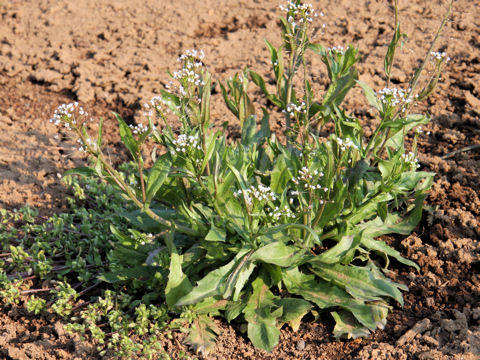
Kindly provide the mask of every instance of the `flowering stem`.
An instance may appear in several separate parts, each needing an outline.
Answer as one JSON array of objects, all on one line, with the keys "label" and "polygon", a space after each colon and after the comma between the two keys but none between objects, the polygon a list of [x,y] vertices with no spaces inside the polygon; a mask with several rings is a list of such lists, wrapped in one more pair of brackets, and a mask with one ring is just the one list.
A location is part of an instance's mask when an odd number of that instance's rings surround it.
[{"label": "flowering stem", "polygon": [[[287,86],[287,90],[285,102],[285,105],[287,108],[291,101],[290,100],[292,95],[293,81],[293,75],[295,56],[293,49],[290,50],[289,61],[289,73],[286,86]],[[291,148],[291,144],[290,144],[292,140],[291,136],[289,133],[291,129],[291,122],[290,115],[288,111],[286,111],[286,128],[287,132],[286,141],[286,145],[289,149]]]},{"label": "flowering stem", "polygon": [[424,69],[430,57],[436,43],[440,36],[447,21],[453,5],[454,0],[451,0],[448,7],[447,11],[437,32],[434,39],[431,44],[429,49],[420,67],[416,71],[413,78],[410,82],[410,90],[407,96],[408,99],[413,93],[418,83],[420,76]]},{"label": "flowering stem", "polygon": [[145,185],[143,173],[143,165],[141,160],[141,156],[140,154],[136,154],[138,155],[137,165],[138,163],[139,174],[141,187],[142,195],[142,202],[144,203],[146,202],[146,198]]},{"label": "flowering stem", "polygon": [[[395,0],[394,5],[394,24],[395,34],[398,28],[399,30],[398,11],[398,0]],[[391,74],[391,70],[393,66],[393,64],[394,56],[393,56],[390,63],[389,63],[387,75],[387,83],[386,87],[389,88],[390,86]]]},{"label": "flowering stem", "polygon": [[141,209],[151,218],[160,224],[166,227],[171,228],[180,232],[187,235],[196,236],[199,234],[196,231],[188,227],[166,220],[159,216],[148,207],[145,206],[144,202],[139,201],[136,196],[127,184],[123,180],[118,173],[105,159],[102,152],[99,151],[96,155],[103,165],[108,174],[110,175],[117,184],[126,194],[134,203],[137,207]]}]

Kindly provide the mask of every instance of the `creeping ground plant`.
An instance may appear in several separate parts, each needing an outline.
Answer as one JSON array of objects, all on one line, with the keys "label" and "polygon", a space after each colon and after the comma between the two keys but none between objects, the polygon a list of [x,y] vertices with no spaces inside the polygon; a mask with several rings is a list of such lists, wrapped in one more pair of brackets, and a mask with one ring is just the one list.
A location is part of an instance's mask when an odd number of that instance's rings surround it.
[{"label": "creeping ground plant", "polygon": [[[94,279],[85,280],[118,290],[137,317],[135,328],[138,336],[149,333],[149,325],[142,319],[153,318],[168,322],[168,328],[188,330],[187,341],[195,350],[205,352],[212,348],[219,330],[212,317],[220,317],[230,322],[244,323],[249,338],[256,347],[271,351],[279,341],[280,328],[285,324],[297,331],[305,314],[329,313],[335,322],[333,331],[336,337],[356,338],[385,327],[388,311],[395,305],[403,305],[402,292],[408,288],[387,278],[390,259],[418,269],[417,265],[377,238],[386,234],[410,234],[420,220],[424,201],[432,184],[433,174],[419,170],[416,145],[422,126],[430,121],[428,115],[412,113],[413,105],[431,94],[447,60],[445,54],[433,52],[435,41],[406,88],[391,87],[390,76],[396,50],[404,40],[396,13],[393,39],[388,47],[384,66],[386,87],[375,91],[357,78],[358,49],[352,46],[326,48],[310,41],[311,24],[320,18],[313,6],[294,0],[282,7],[281,44],[277,47],[266,40],[275,84],[269,84],[256,72],[246,69],[223,83],[216,83],[202,61],[205,55],[202,51],[189,50],[179,57],[180,70],[172,73],[172,85],[145,105],[145,124],[129,125],[116,113],[120,135],[133,160],[120,169],[114,168],[102,150],[102,122],[96,135],[91,133],[86,112],[76,103],[59,106],[51,121],[72,131],[78,139],[79,147],[91,159],[91,167],[71,170],[68,175],[78,174],[105,182],[119,205],[111,216],[124,219],[110,223],[110,232],[105,257],[96,263],[103,268]],[[125,307],[114,303],[110,293],[84,311],[77,329],[90,332],[98,339],[117,338],[125,325],[110,321],[111,335],[94,326],[96,318],[118,318]],[[237,141],[227,137],[228,126],[222,131],[215,130],[210,117],[210,97],[215,86],[219,88],[228,108],[239,121],[242,136]],[[364,135],[361,122],[342,107],[343,100],[354,86],[360,86],[375,113],[376,127],[369,138]],[[322,94],[313,93],[307,56],[319,56],[325,66],[330,84]],[[256,84],[273,110],[259,107],[246,91],[250,83]],[[282,116],[284,129],[276,134],[270,127],[270,116]],[[143,150],[147,142],[155,144],[155,149],[147,160]],[[433,65],[432,74],[423,82],[421,76],[430,61]],[[405,136],[413,133],[413,144],[406,149]],[[32,302],[30,306],[35,313],[46,304]],[[46,263],[39,271],[51,272],[53,264]],[[75,294],[64,286],[66,302]],[[326,136],[326,123],[333,124],[331,133]],[[171,127],[172,119],[177,121],[178,127]]]}]

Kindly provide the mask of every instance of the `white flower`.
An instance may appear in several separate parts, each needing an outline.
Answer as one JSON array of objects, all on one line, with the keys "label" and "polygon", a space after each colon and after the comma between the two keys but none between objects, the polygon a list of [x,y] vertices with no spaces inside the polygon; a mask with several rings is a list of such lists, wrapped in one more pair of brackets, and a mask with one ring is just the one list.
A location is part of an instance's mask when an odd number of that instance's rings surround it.
[{"label": "white flower", "polygon": [[180,134],[177,139],[172,141],[173,145],[175,145],[175,151],[178,153],[185,153],[188,151],[202,150],[198,137],[192,135],[188,136],[185,134]]},{"label": "white flower", "polygon": [[63,104],[58,107],[55,111],[52,118],[49,121],[57,126],[63,122],[65,127],[71,131],[71,124],[75,125],[76,121],[75,114],[77,113],[82,116],[88,116],[88,113],[82,108],[84,107],[79,106],[78,102],[72,102],[74,103]]},{"label": "white flower", "polygon": [[441,61],[446,60],[447,62],[451,60],[450,59],[449,56],[448,58],[445,52],[433,52],[433,50],[430,54],[432,59],[436,59],[437,61]]}]

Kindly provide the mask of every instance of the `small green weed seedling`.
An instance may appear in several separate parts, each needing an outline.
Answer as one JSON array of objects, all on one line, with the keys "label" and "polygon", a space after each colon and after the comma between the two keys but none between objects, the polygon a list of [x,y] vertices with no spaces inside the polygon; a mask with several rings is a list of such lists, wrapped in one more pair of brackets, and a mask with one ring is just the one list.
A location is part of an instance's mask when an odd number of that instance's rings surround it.
[{"label": "small green weed seedling", "polygon": [[[354,46],[327,48],[309,41],[309,28],[317,15],[311,5],[291,0],[283,9],[281,45],[277,47],[266,41],[276,86],[270,87],[260,75],[248,69],[219,85],[228,109],[240,120],[241,139],[231,142],[224,131],[214,131],[210,116],[210,96],[215,85],[203,62],[204,52],[190,49],[178,58],[182,68],[171,75],[175,85],[145,105],[147,124],[129,125],[116,113],[121,138],[134,160],[117,170],[102,153],[102,122],[96,135],[90,134],[86,112],[76,103],[59,106],[52,121],[74,132],[82,150],[90,157],[92,166],[67,172],[86,176],[89,185],[109,192],[110,206],[102,207],[103,201],[93,197],[92,209],[102,221],[98,227],[72,218],[52,225],[60,238],[71,221],[77,225],[69,230],[96,236],[96,240],[84,238],[80,244],[61,238],[62,246],[54,249],[68,258],[63,273],[71,281],[111,289],[91,300],[71,328],[88,333],[108,347],[120,347],[124,354],[143,351],[145,356],[154,354],[155,335],[163,328],[188,330],[187,342],[197,351],[205,352],[212,348],[219,330],[212,316],[247,324],[248,337],[256,347],[271,351],[279,341],[280,328],[286,323],[296,332],[307,312],[329,312],[335,321],[334,334],[338,337],[357,338],[384,327],[392,301],[402,307],[404,286],[387,278],[389,258],[418,269],[417,265],[377,238],[386,234],[409,234],[421,219],[422,207],[435,175],[418,169],[416,142],[422,125],[431,121],[427,115],[410,113],[414,104],[426,98],[434,89],[446,60],[445,54],[433,53],[435,41],[406,89],[390,88],[390,76],[395,53],[404,38],[396,15],[394,33],[387,52],[384,69],[387,87],[377,91],[359,81],[355,65],[360,58]],[[55,261],[40,254],[53,252],[55,237],[27,245],[36,249],[34,258],[25,243],[11,246],[9,261],[2,260],[7,273],[16,266],[41,276],[57,271]],[[360,85],[370,106],[374,108],[378,124],[372,136],[365,138],[360,121],[340,107],[350,88]],[[261,108],[261,118],[246,90],[252,81],[284,118],[284,133],[271,133],[268,109]],[[312,91],[306,56],[320,56],[331,82],[320,100]],[[56,311],[64,316],[78,310],[72,299],[80,295],[65,280],[56,285]],[[3,272],[1,283],[10,283],[1,294],[12,302],[18,301],[18,292]],[[148,141],[157,145],[151,156],[153,166],[146,168],[142,148]],[[422,71],[433,58],[434,70],[422,90],[418,90]],[[31,311],[36,312],[49,305],[41,301],[28,301]],[[414,132],[412,151],[406,151],[404,139],[409,132]],[[178,132],[168,125],[173,116],[181,124]],[[325,123],[333,123],[333,132],[324,138]],[[101,267],[101,271],[84,270],[90,265]],[[108,334],[97,322],[107,323]],[[101,186],[94,181],[100,178],[106,185]],[[82,194],[83,188],[70,178]],[[446,22],[447,13],[436,38]],[[98,190],[93,196],[103,198]]]}]

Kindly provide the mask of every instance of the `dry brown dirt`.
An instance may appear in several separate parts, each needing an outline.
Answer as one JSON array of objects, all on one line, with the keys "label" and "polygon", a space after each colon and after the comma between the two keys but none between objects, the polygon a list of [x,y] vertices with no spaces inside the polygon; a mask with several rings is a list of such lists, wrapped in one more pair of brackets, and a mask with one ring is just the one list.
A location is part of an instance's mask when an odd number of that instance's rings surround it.
[{"label": "dry brown dirt", "polygon": [[[176,57],[185,49],[198,48],[206,52],[205,63],[218,80],[224,80],[246,66],[266,76],[269,58],[262,39],[279,45],[279,1],[259,0],[204,1],[180,0],[174,2],[146,0],[77,1],[57,0],[0,1],[0,207],[11,209],[27,204],[38,207],[43,215],[64,209],[64,188],[58,178],[64,170],[83,164],[84,160],[73,148],[74,144],[65,133],[60,133],[48,120],[58,104],[79,100],[94,117],[105,117],[107,145],[113,159],[124,157],[110,111],[115,110],[132,123],[141,115],[141,102],[148,100],[168,82],[167,69],[176,69]],[[410,237],[388,237],[384,239],[422,267],[420,273],[395,263],[392,277],[409,286],[404,308],[394,308],[386,328],[365,339],[337,341],[331,335],[332,323],[305,323],[297,333],[283,328],[280,345],[270,354],[256,350],[238,330],[223,324],[216,351],[208,359],[480,359],[480,154],[477,147],[451,155],[451,152],[480,144],[480,5],[478,1],[458,0],[436,50],[446,51],[451,58],[435,94],[417,110],[430,112],[433,120],[426,128],[419,147],[421,168],[437,173],[422,222]],[[383,57],[392,34],[393,15],[390,1],[329,1],[311,1],[315,8],[324,12],[315,41],[328,46],[353,44],[360,49],[359,77],[376,89],[383,88]],[[92,347],[64,334],[58,318],[32,317],[22,310],[3,307],[0,316],[0,357],[8,359],[97,359]],[[402,30],[410,36],[394,68],[393,82],[399,86],[405,86],[433,37],[446,7],[446,1],[399,0]],[[347,108],[365,121],[365,131],[369,131],[369,110],[357,88],[346,100]],[[213,100],[212,117],[219,123],[229,120],[234,130],[237,126],[217,93]],[[311,63],[316,88],[320,94],[325,88],[326,74],[319,60],[312,58]],[[180,350],[189,351],[180,341],[165,342],[165,350],[176,359]],[[260,93],[252,88],[254,99]]]}]

